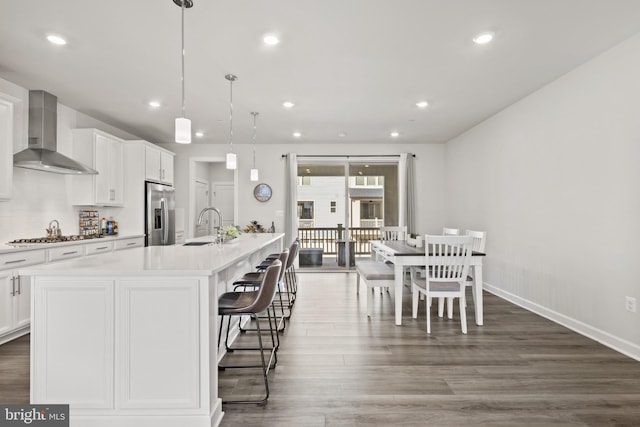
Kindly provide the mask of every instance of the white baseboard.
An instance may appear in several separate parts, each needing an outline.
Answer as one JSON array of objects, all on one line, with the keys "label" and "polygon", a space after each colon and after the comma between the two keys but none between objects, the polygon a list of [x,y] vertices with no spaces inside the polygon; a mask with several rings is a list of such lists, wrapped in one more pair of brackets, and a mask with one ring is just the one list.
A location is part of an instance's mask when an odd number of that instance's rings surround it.
[{"label": "white baseboard", "polygon": [[610,334],[610,333],[600,330],[582,322],[562,314],[503,290],[497,287],[483,282],[483,289],[499,297],[539,315],[600,343],[610,348],[636,360],[640,361],[640,346]]},{"label": "white baseboard", "polygon": [[27,334],[30,332],[30,325],[27,325],[12,331],[0,337],[0,345],[1,345],[8,342]]}]

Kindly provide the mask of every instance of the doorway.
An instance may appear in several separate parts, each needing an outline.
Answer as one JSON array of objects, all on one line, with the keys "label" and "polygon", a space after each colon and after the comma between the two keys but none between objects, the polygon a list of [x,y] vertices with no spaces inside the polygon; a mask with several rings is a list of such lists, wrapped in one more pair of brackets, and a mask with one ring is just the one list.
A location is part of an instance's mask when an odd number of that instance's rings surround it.
[{"label": "doorway", "polygon": [[218,226],[217,221],[217,215],[205,214],[202,225],[198,226],[197,221],[199,215],[203,208],[213,206],[219,209],[223,215],[223,226],[237,223],[237,170],[226,169],[225,157],[199,157],[189,159],[189,201],[187,238],[200,236],[215,233],[214,228]]}]

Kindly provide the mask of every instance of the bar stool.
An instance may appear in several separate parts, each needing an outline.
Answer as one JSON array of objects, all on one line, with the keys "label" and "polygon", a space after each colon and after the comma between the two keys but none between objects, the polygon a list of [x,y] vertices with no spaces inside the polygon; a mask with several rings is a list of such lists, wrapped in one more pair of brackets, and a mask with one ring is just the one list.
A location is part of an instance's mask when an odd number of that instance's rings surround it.
[{"label": "bar stool", "polygon": [[[287,309],[291,310],[295,301],[297,293],[297,276],[295,270],[295,261],[299,252],[299,241],[296,239],[291,245],[289,249],[289,255],[285,264],[284,281],[284,285],[286,290],[284,293],[287,295],[288,305]],[[256,267],[258,271],[262,271],[272,263],[276,258],[271,254],[261,264]]]},{"label": "bar stool", "polygon": [[[272,304],[275,296],[282,266],[281,261],[277,260],[264,272],[260,286],[256,291],[236,292],[228,292],[221,295],[218,301],[218,313],[221,317],[221,326],[218,337],[220,341],[224,316],[242,316],[247,315],[255,319],[259,348],[239,348],[235,350],[260,350],[261,365],[225,365],[219,364],[219,369],[224,370],[230,368],[261,368],[265,387],[265,397],[257,400],[223,400],[223,403],[256,403],[260,405],[265,405],[269,396],[268,376],[269,368],[274,367],[277,362],[276,355],[277,348],[274,339],[274,329],[269,320],[269,327],[273,346],[267,349],[263,345],[262,334],[258,314],[267,311]],[[265,356],[265,350],[269,351],[268,364]],[[274,362],[272,367],[272,359]]]},{"label": "bar stool", "polygon": [[[265,272],[256,271],[247,273],[233,283],[234,287],[234,291],[240,288],[246,289],[251,288],[255,289],[261,286]],[[277,284],[278,297],[277,301],[274,298],[274,311],[275,313],[276,302],[280,303],[279,304],[281,315],[277,327],[278,331],[282,331],[286,328],[286,323],[285,319],[291,316],[290,310],[288,315],[285,314],[285,305],[282,295],[282,290],[281,283],[282,283],[285,271],[284,266],[280,272],[279,278]],[[289,253],[287,248],[279,254],[279,260],[282,266],[286,265]],[[246,331],[247,329],[242,330]]]}]

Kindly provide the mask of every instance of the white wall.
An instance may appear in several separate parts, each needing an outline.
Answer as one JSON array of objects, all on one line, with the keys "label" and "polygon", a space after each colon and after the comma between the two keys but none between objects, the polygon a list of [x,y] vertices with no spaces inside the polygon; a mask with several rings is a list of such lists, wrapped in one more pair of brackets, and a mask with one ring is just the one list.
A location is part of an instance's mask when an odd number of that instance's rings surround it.
[{"label": "white wall", "polygon": [[[365,154],[377,155],[407,152],[416,153],[415,164],[417,187],[419,191],[416,210],[417,231],[421,233],[435,233],[441,230],[444,220],[444,145],[404,144],[395,142],[389,145],[375,144],[368,145],[358,144],[332,144],[328,145],[306,144],[259,144],[256,148],[256,165],[259,170],[260,182],[268,183],[273,188],[273,195],[270,201],[262,203],[254,199],[253,192],[256,183],[248,180],[252,163],[252,146],[248,144],[234,144],[234,150],[238,157],[237,183],[238,193],[238,225],[244,228],[252,219],[269,226],[273,220],[277,232],[284,231],[284,215],[286,200],[286,184],[285,159],[281,156],[290,152],[308,155],[330,155]],[[164,147],[176,153],[175,170],[176,206],[185,208],[188,213],[189,201],[189,165],[193,159],[223,159],[228,149],[228,145],[196,144],[187,145],[163,144]]]},{"label": "white wall", "polygon": [[485,280],[490,290],[635,357],[640,360],[640,315],[624,311],[625,296],[633,296],[640,302],[640,253],[636,252],[640,238],[640,108],[640,35],[632,38],[578,68],[446,144],[446,218],[449,226],[488,231]]}]

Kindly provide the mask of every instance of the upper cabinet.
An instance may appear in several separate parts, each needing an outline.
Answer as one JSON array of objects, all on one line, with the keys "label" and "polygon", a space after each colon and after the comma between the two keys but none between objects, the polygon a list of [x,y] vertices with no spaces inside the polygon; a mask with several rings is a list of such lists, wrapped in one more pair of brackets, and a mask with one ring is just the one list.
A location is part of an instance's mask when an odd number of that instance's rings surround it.
[{"label": "upper cabinet", "polygon": [[109,134],[96,129],[73,129],[73,158],[93,168],[98,171],[98,175],[73,176],[73,205],[123,206],[124,200],[124,149],[122,140]]},{"label": "upper cabinet", "polygon": [[13,166],[13,149],[16,129],[15,128],[15,111],[18,100],[11,96],[0,93],[0,201],[10,199],[12,194]]},{"label": "upper cabinet", "polygon": [[145,146],[145,180],[172,185],[173,185],[174,179],[174,153],[152,144],[147,143]]}]

